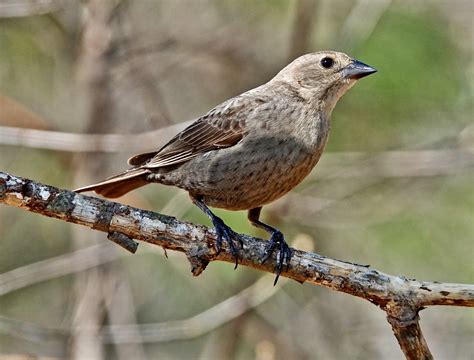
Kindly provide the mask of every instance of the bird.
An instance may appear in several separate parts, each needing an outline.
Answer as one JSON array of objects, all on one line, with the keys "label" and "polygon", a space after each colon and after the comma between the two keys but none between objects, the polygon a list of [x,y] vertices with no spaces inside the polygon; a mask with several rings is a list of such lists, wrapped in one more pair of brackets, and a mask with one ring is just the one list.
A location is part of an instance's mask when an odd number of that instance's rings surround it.
[{"label": "bird", "polygon": [[286,194],[302,181],[316,165],[321,156],[328,138],[331,114],[338,100],[360,79],[378,70],[341,52],[333,51],[320,51],[299,56],[266,83],[223,102],[196,120],[159,149],[135,155],[128,160],[129,169],[98,183],[78,188],[76,192],[92,191],[107,198],[117,198],[132,190],[151,183],[175,186],[188,192],[192,202],[207,215],[215,228],[216,236],[215,247],[218,254],[221,249],[222,242],[226,241],[237,266],[239,253],[238,245],[242,246],[240,236],[211,211],[210,207],[232,210],[247,210],[249,223],[268,232],[270,237],[262,263],[266,262],[277,250],[275,262],[276,284],[284,266],[288,269],[293,252],[280,230],[261,221],[260,216],[263,207]]}]

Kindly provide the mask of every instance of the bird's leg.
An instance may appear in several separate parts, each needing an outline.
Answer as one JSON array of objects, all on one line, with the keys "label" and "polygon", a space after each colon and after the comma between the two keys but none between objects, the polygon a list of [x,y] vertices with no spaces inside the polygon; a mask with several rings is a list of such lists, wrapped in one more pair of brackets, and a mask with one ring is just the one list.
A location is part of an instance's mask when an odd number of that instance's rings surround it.
[{"label": "bird's leg", "polygon": [[216,243],[215,245],[217,253],[219,254],[221,250],[221,246],[223,238],[228,244],[230,250],[235,260],[235,268],[237,268],[239,256],[239,252],[234,243],[234,239],[238,240],[242,248],[243,245],[237,233],[233,231],[230,227],[225,224],[224,221],[213,213],[202,200],[202,197],[195,197],[191,196],[192,202],[207,215],[212,222],[215,228],[216,234]]},{"label": "bird's leg", "polygon": [[288,271],[289,266],[293,251],[288,245],[285,240],[283,234],[279,230],[268,225],[264,223],[259,220],[260,214],[262,207],[251,209],[248,212],[248,218],[251,223],[255,226],[262,229],[271,234],[271,237],[268,244],[266,249],[266,253],[262,263],[266,262],[271,256],[276,248],[278,248],[277,260],[276,265],[276,277],[274,283],[275,286],[278,280],[284,264],[286,264],[286,271]]}]

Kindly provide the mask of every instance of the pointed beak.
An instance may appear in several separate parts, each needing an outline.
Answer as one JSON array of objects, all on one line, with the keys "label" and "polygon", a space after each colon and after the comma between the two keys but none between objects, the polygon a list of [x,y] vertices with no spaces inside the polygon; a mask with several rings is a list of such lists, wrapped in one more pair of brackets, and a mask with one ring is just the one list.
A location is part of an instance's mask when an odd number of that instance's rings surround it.
[{"label": "pointed beak", "polygon": [[343,76],[344,78],[349,79],[359,79],[374,73],[378,71],[374,68],[357,60],[355,60],[347,66],[342,70]]}]

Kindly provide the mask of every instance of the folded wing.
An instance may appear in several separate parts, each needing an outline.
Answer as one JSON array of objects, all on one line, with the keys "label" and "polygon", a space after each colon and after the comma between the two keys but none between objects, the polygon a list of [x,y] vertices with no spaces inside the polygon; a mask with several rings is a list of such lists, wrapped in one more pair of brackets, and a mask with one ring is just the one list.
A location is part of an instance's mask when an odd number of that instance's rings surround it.
[{"label": "folded wing", "polygon": [[266,101],[260,99],[245,97],[238,97],[223,103],[210,111],[178,134],[160,149],[155,152],[144,153],[136,155],[129,159],[129,164],[135,166],[150,169],[179,164],[187,161],[200,154],[221,148],[231,147],[239,142],[247,134],[246,121],[249,114]]}]

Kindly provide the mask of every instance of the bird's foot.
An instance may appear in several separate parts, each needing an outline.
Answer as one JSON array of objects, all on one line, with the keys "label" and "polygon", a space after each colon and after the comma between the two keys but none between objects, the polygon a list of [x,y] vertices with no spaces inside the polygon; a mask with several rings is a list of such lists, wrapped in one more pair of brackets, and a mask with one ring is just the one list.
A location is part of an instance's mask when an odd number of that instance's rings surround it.
[{"label": "bird's foot", "polygon": [[222,241],[225,240],[229,247],[231,253],[235,260],[235,265],[234,269],[236,269],[238,265],[239,255],[239,251],[235,244],[236,240],[239,244],[241,248],[243,248],[243,244],[242,240],[239,235],[226,225],[222,219],[214,215],[212,222],[215,228],[216,234],[216,240],[215,247],[218,255],[221,250]]},{"label": "bird's foot", "polygon": [[276,260],[276,277],[274,283],[276,285],[282,270],[283,266],[286,265],[286,271],[288,271],[291,258],[293,254],[293,250],[289,247],[284,238],[283,234],[278,230],[273,232],[265,250],[265,256],[263,260],[262,259],[262,264],[266,262],[272,255],[276,248],[278,252]]}]

